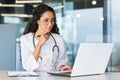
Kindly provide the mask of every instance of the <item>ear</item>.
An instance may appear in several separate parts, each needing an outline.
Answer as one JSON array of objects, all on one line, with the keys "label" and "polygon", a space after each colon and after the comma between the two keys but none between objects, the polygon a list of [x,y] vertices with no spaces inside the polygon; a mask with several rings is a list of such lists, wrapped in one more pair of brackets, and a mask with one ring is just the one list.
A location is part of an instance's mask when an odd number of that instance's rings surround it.
[{"label": "ear", "polygon": [[39,21],[41,20],[37,20],[37,24],[39,24]]}]

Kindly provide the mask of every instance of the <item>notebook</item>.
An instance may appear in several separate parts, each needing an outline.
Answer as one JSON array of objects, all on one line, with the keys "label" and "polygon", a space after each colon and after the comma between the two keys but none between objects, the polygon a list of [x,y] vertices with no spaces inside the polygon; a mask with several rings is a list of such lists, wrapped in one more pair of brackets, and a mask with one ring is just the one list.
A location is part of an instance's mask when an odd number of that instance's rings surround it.
[{"label": "notebook", "polygon": [[48,73],[56,75],[60,75],[64,76],[62,75],[69,76],[82,76],[87,75],[100,74],[104,73],[106,69],[108,62],[109,61],[113,46],[113,43],[81,43],[78,50],[75,60],[74,65],[72,69],[72,72],[71,73],[69,72],[64,71],[66,72],[61,71],[63,72],[57,71],[58,72],[54,71],[49,71]]}]

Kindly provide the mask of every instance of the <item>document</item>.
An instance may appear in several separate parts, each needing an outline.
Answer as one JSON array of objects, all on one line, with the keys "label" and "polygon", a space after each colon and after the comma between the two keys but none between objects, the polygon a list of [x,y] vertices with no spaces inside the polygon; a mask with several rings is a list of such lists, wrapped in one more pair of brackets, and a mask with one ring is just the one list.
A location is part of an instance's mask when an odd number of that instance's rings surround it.
[{"label": "document", "polygon": [[28,71],[8,71],[8,76],[11,77],[35,77],[39,76],[36,72]]}]

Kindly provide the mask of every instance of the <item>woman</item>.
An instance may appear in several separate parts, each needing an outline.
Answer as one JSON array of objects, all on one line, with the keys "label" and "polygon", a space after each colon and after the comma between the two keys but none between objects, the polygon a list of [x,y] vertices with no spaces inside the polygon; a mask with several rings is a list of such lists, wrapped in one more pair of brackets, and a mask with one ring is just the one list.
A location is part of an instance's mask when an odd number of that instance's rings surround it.
[{"label": "woman", "polygon": [[43,4],[42,4],[38,6],[33,10],[33,16],[27,25],[23,34],[20,39],[21,43],[21,50],[22,64],[24,69],[28,71],[42,70],[43,71],[53,70],[66,71],[66,70],[71,71],[71,67],[69,65],[65,65],[67,64],[67,56],[65,47],[63,39],[59,34],[59,30],[56,23],[56,18],[54,10],[50,6]]}]

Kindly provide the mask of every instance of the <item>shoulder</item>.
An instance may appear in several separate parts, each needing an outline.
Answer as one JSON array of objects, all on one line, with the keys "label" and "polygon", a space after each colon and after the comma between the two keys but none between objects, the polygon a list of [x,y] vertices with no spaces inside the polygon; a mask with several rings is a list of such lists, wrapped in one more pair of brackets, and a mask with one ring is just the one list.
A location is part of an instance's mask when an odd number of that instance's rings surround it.
[{"label": "shoulder", "polygon": [[23,34],[20,38],[20,40],[24,40],[28,39],[28,40],[32,38],[33,34],[31,32],[29,33],[28,33],[24,35]]},{"label": "shoulder", "polygon": [[62,36],[58,34],[52,33],[53,38],[58,42],[61,42],[59,43],[64,42],[64,40]]},{"label": "shoulder", "polygon": [[51,33],[53,37],[58,39],[62,39],[62,36],[58,34],[52,33]]}]

